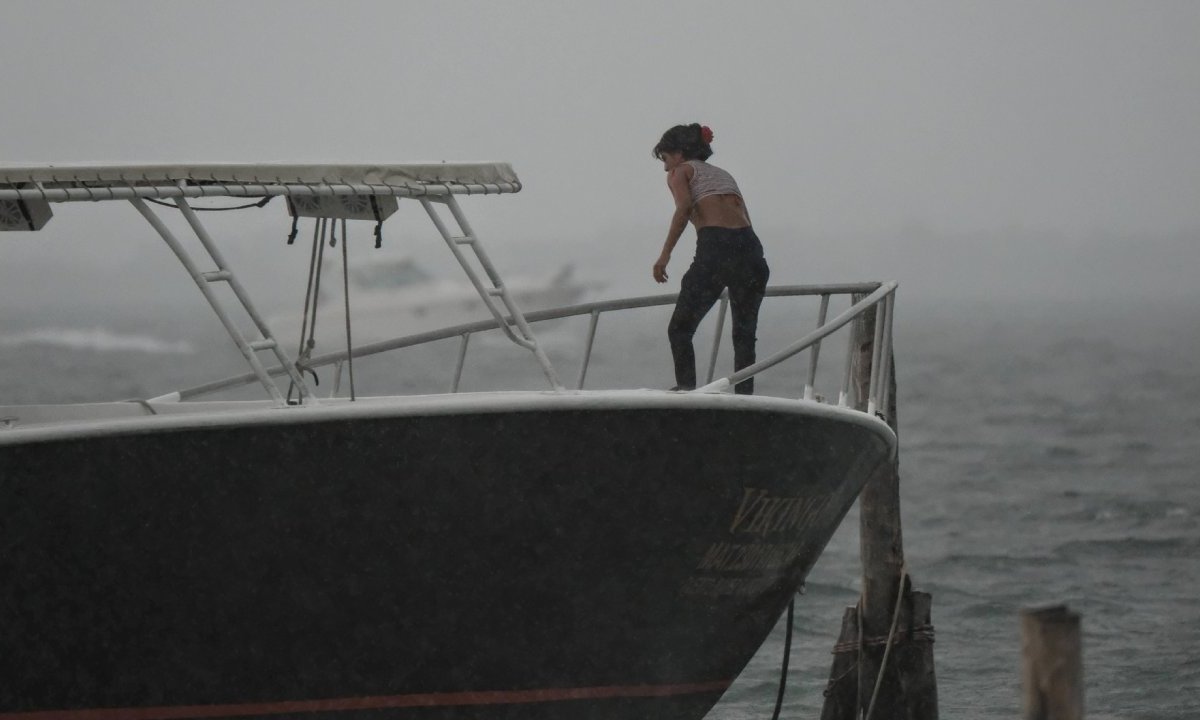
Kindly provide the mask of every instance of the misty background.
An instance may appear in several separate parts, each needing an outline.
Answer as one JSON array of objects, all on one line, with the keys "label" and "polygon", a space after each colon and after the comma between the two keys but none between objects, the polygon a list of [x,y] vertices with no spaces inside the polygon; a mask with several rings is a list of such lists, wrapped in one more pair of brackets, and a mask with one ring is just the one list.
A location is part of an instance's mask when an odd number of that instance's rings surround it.
[{"label": "misty background", "polygon": [[[702,122],[715,130],[713,162],[735,173],[769,255],[773,284],[893,279],[901,282],[900,313],[990,307],[1105,311],[1195,301],[1200,177],[1200,4],[1192,2],[1090,2],[739,3],[685,2],[326,3],[322,2],[10,2],[0,36],[3,95],[0,160],[9,163],[508,161],[525,184],[519,195],[469,199],[463,206],[503,272],[547,273],[572,262],[581,277],[603,283],[602,297],[676,290],[694,247],[690,229],[674,254],[667,287],[656,286],[649,276],[672,210],[661,165],[649,155],[661,132],[675,123]],[[126,203],[58,205],[45,230],[0,237],[0,305],[65,314],[81,306],[204,306],[172,254]],[[259,212],[205,215],[222,249],[262,304],[300,304],[308,249],[283,243],[290,224],[282,202]],[[420,209],[411,203],[384,225],[386,250],[413,254],[439,272],[453,272],[447,253]],[[351,251],[357,257],[372,251],[369,223],[356,223]]]},{"label": "misty background", "polygon": [[[1067,601],[1085,614],[1089,718],[1195,718],[1200,711],[1199,496],[1200,336],[1198,325],[1200,250],[1200,2],[1158,0],[829,2],[74,2],[9,0],[0,29],[0,164],[257,162],[368,163],[507,161],[525,184],[516,195],[463,198],[463,209],[503,274],[550,277],[566,264],[595,289],[585,300],[674,292],[695,248],[691,229],[676,248],[665,287],[650,278],[673,209],[661,164],[649,152],[668,126],[699,121],[715,130],[713,162],[736,176],[772,267],[772,284],[899,280],[897,335],[906,549],[921,586],[933,592],[942,709],[949,715],[1008,718],[1018,707],[1016,609],[1044,601]],[[144,398],[245,370],[241,359],[174,255],[128,203],[53,204],[55,216],[41,232],[0,234],[0,403]],[[261,309],[301,313],[312,226],[289,248],[286,205],[277,199],[263,209],[201,216]],[[811,715],[820,704],[842,605],[855,602],[858,526],[852,515],[827,548],[810,581],[794,662],[803,687],[788,698]],[[665,307],[639,326],[605,319],[588,387],[671,385]],[[435,277],[462,276],[419,205],[405,201],[383,227],[384,251],[373,250],[372,224],[351,222],[350,262],[410,253]],[[778,627],[713,717],[760,718],[773,701],[782,631]],[[794,338],[813,321],[768,300],[760,329],[760,358]],[[411,370],[443,389],[454,349],[436,359],[374,366],[380,379]],[[530,380],[471,357],[466,380],[543,383],[532,362]],[[583,336],[582,325],[550,332],[549,353],[567,357]],[[29,340],[46,328],[60,340],[80,329],[83,342],[49,347]]]}]

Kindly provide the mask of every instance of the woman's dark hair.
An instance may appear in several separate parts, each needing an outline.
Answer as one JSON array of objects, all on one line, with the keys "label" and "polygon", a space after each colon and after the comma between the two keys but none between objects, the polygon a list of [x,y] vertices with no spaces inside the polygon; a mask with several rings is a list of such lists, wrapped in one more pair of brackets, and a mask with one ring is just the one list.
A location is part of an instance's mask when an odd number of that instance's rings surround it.
[{"label": "woman's dark hair", "polygon": [[694,123],[689,125],[676,125],[665,132],[659,142],[653,149],[652,153],[655,158],[661,160],[664,153],[673,152],[680,152],[685,160],[707,160],[713,153],[710,145],[712,138],[712,131],[698,124]]}]

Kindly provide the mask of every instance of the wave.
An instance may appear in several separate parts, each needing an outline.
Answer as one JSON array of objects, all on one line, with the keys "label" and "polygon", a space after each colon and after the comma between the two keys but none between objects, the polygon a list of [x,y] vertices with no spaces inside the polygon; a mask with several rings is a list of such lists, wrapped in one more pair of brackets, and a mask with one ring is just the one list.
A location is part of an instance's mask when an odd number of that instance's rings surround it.
[{"label": "wave", "polygon": [[18,347],[38,345],[97,352],[138,352],[152,354],[191,354],[195,348],[186,341],[170,341],[146,335],[119,333],[102,327],[76,328],[46,327],[0,336],[0,347]]},{"label": "wave", "polygon": [[1077,558],[1081,556],[1125,559],[1151,557],[1191,557],[1200,547],[1200,540],[1187,534],[1178,536],[1150,538],[1129,536],[1118,538],[1110,538],[1072,541],[1061,544],[1056,548],[1056,552],[1067,557]]}]

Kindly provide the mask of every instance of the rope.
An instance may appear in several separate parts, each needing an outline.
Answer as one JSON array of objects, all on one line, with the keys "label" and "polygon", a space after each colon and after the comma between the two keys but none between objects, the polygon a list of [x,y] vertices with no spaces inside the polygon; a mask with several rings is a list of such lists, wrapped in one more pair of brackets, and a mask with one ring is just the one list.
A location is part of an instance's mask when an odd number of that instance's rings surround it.
[{"label": "rope", "polygon": [[293,203],[290,196],[286,198],[289,211],[292,216],[292,226],[287,241],[287,245],[292,245],[297,237],[298,231],[298,224],[299,216]]},{"label": "rope", "polygon": [[[911,630],[898,630],[895,639],[895,644],[902,644],[908,642],[933,642],[935,638],[934,625],[925,625],[914,626]],[[844,641],[833,646],[832,654],[840,654],[858,651],[859,645],[856,641]],[[886,645],[888,641],[888,636],[878,636],[870,638],[864,638],[861,645],[865,647],[876,647]]]},{"label": "rope", "polygon": [[[319,380],[314,370],[305,365],[305,361],[310,358],[315,341],[310,335],[310,306],[312,313],[312,327],[315,331],[316,299],[314,280],[318,290],[323,256],[324,219],[316,219],[314,223],[313,238],[301,326],[301,332],[295,365],[298,373],[302,374],[306,370],[313,375],[314,381],[319,386]],[[290,382],[287,399],[290,404],[295,382]]]},{"label": "rope", "polygon": [[311,323],[308,335],[308,350],[310,354],[315,342],[315,328],[317,320],[320,287],[323,267],[323,258],[325,246],[324,241],[325,234],[332,224],[332,220],[323,217],[319,222],[321,236],[319,246],[315,276],[312,293],[312,302]]},{"label": "rope", "polygon": [[782,662],[780,682],[772,720],[778,720],[780,714],[785,692],[793,630],[793,618],[794,612],[795,596],[793,595],[789,603],[787,610],[787,620],[784,653]]},{"label": "rope", "polygon": [[[263,207],[274,198],[272,196],[267,196],[256,202],[237,206],[223,207],[193,207],[192,209],[196,211],[223,211],[247,209],[254,207]],[[151,198],[143,198],[147,201],[159,205],[178,209],[178,205],[175,203],[158,200]]]},{"label": "rope", "polygon": [[831,694],[833,690],[840,681],[846,678],[849,674],[857,669],[855,665],[851,665],[840,675],[835,678],[833,678],[828,682],[824,691],[823,692],[823,696],[827,698]]},{"label": "rope", "polygon": [[353,366],[353,359],[351,333],[350,294],[348,279],[348,249],[346,220],[342,218],[342,255],[343,281],[345,301],[345,311],[347,356],[350,386],[350,399],[353,403],[356,399]]},{"label": "rope", "polygon": [[[897,627],[906,585],[909,578],[906,564],[901,570],[897,599],[885,649],[864,720],[870,720],[882,682],[883,677],[893,644]],[[860,624],[860,644],[861,642],[861,622]]]},{"label": "rope", "polygon": [[375,236],[375,248],[380,249],[382,242],[382,220],[376,195],[369,195],[370,204],[376,223],[374,232]]},{"label": "rope", "polygon": [[863,597],[860,593],[860,597],[857,607],[857,651],[858,655],[855,667],[857,671],[855,674],[856,681],[855,704],[854,718],[862,718],[861,697],[862,699],[862,683],[864,654],[862,653],[863,631]]}]

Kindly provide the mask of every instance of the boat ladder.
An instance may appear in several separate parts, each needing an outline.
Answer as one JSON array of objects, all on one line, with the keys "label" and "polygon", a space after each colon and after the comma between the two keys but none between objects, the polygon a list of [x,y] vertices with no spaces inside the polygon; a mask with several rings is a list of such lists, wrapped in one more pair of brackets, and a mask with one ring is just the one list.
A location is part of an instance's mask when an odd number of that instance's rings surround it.
[{"label": "boat ladder", "polygon": [[[316,399],[254,305],[185,197],[181,195],[175,199],[175,204],[189,224],[215,266],[215,270],[205,271],[194,261],[180,241],[140,197],[132,197],[130,201],[162,238],[184,266],[265,389],[278,404],[285,405],[289,402],[256,354],[261,351],[271,351],[293,385],[298,391],[302,403],[315,403]],[[219,282],[227,283],[237,301],[253,321],[261,336],[256,339],[247,339],[225,310],[212,285]],[[173,394],[153,399],[163,401],[178,399]]]},{"label": "boat ladder", "polygon": [[[476,290],[500,328],[511,341],[533,353],[554,390],[564,390],[563,386],[543,349],[538,342],[524,314],[517,306],[510,292],[503,282],[477,236],[471,228],[454,195],[449,194],[439,197],[420,197],[419,201]],[[457,236],[453,233],[437,212],[434,203],[446,204],[461,232]],[[486,277],[486,283],[464,252],[464,247],[470,249]],[[468,335],[462,335],[460,357],[465,354]]]}]

